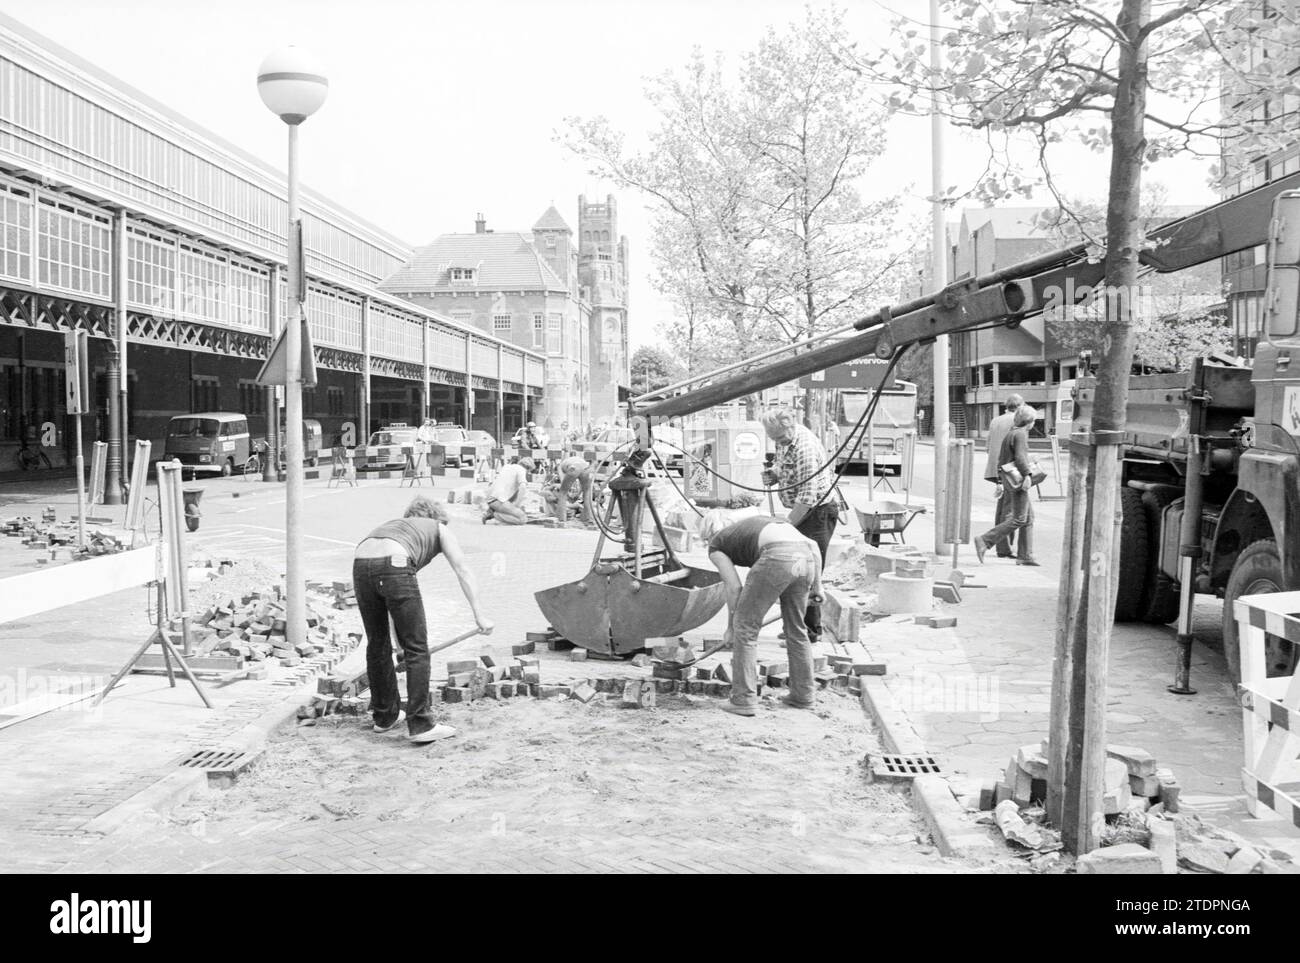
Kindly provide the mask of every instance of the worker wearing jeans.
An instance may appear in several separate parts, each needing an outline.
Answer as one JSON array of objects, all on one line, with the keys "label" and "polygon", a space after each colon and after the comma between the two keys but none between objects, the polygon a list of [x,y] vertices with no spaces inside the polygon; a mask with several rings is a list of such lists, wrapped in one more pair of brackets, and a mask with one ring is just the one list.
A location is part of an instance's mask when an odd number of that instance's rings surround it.
[{"label": "worker wearing jeans", "polygon": [[449,516],[444,506],[421,496],[412,500],[403,518],[380,525],[358,544],[353,561],[354,590],[367,639],[366,658],[374,732],[388,732],[403,719],[389,629],[390,616],[405,659],[408,694],[405,714],[410,742],[424,744],[456,734],[454,728],[434,724],[429,699],[430,663],[424,607],[416,573],[440,554],[445,557],[455,573],[481,633],[490,633],[494,625],[480,611],[475,584],[457,540],[448,527]]},{"label": "worker wearing jeans", "polygon": [[[731,523],[725,511],[709,512],[700,526],[701,535],[709,539],[709,555],[723,579],[730,616],[729,634],[732,646],[732,696],[722,709],[740,716],[755,716],[758,696],[757,638],[768,610],[779,602],[785,635],[790,690],[783,700],[788,706],[805,710],[814,706],[813,658],[805,620],[808,602],[821,599],[821,561],[816,544],[788,524],[767,516],[753,516]],[[750,569],[742,585],[736,567]]]}]

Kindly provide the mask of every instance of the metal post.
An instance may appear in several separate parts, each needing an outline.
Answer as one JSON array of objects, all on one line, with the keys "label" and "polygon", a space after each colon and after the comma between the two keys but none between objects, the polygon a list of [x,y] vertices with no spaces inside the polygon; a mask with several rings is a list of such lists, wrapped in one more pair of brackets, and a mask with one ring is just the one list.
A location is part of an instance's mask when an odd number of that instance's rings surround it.
[{"label": "metal post", "polygon": [[86,486],[85,481],[85,467],[83,449],[82,424],[83,416],[80,412],[73,416],[75,420],[76,448],[76,456],[75,461],[77,474],[78,538],[78,544],[79,550],[85,551]]},{"label": "metal post", "polygon": [[504,434],[504,385],[503,346],[498,342],[497,359],[497,381],[498,385],[496,423],[496,437],[501,438]]},{"label": "metal post", "polygon": [[286,474],[286,637],[290,649],[305,642],[306,613],[304,592],[302,520],[303,488],[302,385],[302,304],[300,298],[303,285],[302,241],[298,189],[298,124],[289,123],[288,128],[288,282],[289,286],[288,313],[285,319],[286,391],[286,421],[283,443],[285,454]]},{"label": "metal post", "polygon": [[[931,128],[932,168],[932,290],[939,291],[947,284],[947,268],[944,209],[940,199],[945,189],[943,174],[943,143],[944,123],[940,112],[941,100],[937,76],[941,66],[940,51],[939,1],[929,0],[930,36],[930,68],[935,77],[932,85]],[[947,334],[936,338],[933,349],[933,372],[935,523],[935,554],[943,554],[946,547],[941,541],[947,497],[945,488],[947,447],[949,436],[949,346]]]},{"label": "metal post", "polygon": [[[272,385],[265,388],[264,402],[266,411],[266,438],[267,446],[264,463],[262,467],[262,482],[278,482],[279,440],[279,411],[277,387]],[[270,290],[270,304],[268,322],[271,344],[274,344],[284,318],[280,318],[279,281],[279,268],[274,266],[270,272],[269,284]]]},{"label": "metal post", "polygon": [[[1180,606],[1176,626],[1176,645],[1175,680],[1166,690],[1173,694],[1186,695],[1195,694],[1196,690],[1190,686],[1190,671],[1192,644],[1192,622],[1196,572],[1202,552],[1201,539],[1201,522],[1204,481],[1202,474],[1204,459],[1202,436],[1193,434],[1188,437],[1188,460],[1186,468],[1182,524],[1180,528],[1179,591]],[[1224,612],[1224,618],[1232,618],[1234,613]]]},{"label": "metal post", "polygon": [[364,448],[370,436],[371,402],[371,355],[370,351],[371,301],[369,297],[364,297],[362,303],[362,362],[361,385],[361,406],[358,445]]},{"label": "metal post", "polygon": [[119,382],[124,381],[127,271],[125,225],[125,214],[119,210],[115,215],[113,225],[112,271],[114,303],[114,324],[107,359],[105,383],[108,400],[108,443],[103,492],[103,505],[121,505],[124,500],[122,486],[124,437],[121,410],[125,394],[119,390]]}]

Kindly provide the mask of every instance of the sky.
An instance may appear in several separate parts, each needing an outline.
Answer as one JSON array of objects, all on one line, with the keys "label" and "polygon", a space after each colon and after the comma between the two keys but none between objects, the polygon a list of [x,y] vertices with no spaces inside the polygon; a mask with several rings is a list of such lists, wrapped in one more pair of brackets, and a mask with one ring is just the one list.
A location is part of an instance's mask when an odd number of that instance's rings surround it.
[{"label": "sky", "polygon": [[[283,170],[285,131],[256,95],[256,69],[267,52],[289,43],[309,49],[323,64],[331,83],[327,103],[301,129],[302,182],[411,245],[427,244],[441,233],[470,231],[480,210],[491,229],[527,231],[552,202],[576,231],[578,194],[602,200],[614,187],[587,174],[583,163],[553,140],[567,116],[607,116],[636,145],[656,121],[644,98],[646,78],[683,67],[695,46],[737,62],[768,28],[803,18],[803,0],[220,0],[0,0],[0,10],[251,153]],[[639,196],[619,192],[619,230],[629,238],[631,266],[629,333],[633,346],[658,341],[673,312],[653,287],[648,253],[651,213]],[[929,122],[923,118],[898,118],[882,133],[889,145],[861,189],[866,193],[902,191],[918,217],[924,217],[929,186]],[[855,0],[843,4],[851,30],[866,43],[885,41],[895,12],[925,19],[925,0]],[[1160,165],[1152,177],[1167,186],[1169,203],[1198,204],[1214,201],[1202,165],[1177,159]],[[1073,196],[1102,197],[1107,162],[1081,149],[1066,151],[1056,173]],[[945,182],[966,187],[983,167],[980,145],[953,131],[947,140]]]}]

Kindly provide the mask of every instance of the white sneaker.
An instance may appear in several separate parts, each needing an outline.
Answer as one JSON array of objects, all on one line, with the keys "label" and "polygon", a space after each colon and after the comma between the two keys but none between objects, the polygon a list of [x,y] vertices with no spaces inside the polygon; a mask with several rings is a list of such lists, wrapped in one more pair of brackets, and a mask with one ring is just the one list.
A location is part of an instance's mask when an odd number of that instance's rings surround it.
[{"label": "white sneaker", "polygon": [[373,725],[373,732],[382,733],[390,731],[400,723],[405,720],[405,712],[400,710],[396,720],[387,726],[381,726],[377,723]]},{"label": "white sneaker", "polygon": [[408,735],[408,741],[417,744],[425,744],[451,737],[457,734],[457,730],[453,727],[441,724],[437,724],[430,730],[414,735]]}]

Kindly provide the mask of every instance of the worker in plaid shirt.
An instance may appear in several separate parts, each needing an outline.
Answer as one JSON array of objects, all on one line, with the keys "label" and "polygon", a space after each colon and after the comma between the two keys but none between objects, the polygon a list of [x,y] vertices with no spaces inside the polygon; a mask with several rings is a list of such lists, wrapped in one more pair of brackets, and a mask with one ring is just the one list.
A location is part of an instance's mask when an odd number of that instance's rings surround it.
[{"label": "worker in plaid shirt", "polygon": [[[793,410],[785,406],[763,412],[761,420],[767,435],[777,445],[774,468],[763,473],[765,484],[779,488],[781,502],[788,510],[788,520],[801,534],[817,543],[824,567],[828,548],[838,521],[838,505],[835,497],[826,494],[834,483],[834,468],[828,465],[827,451],[813,433],[801,424]],[[820,605],[809,604],[805,619],[811,644],[818,642],[821,634]]]}]

